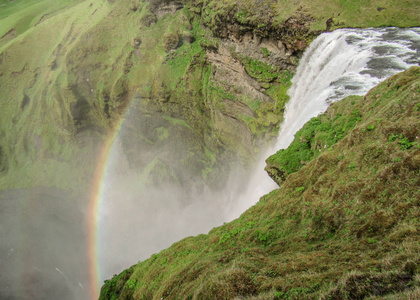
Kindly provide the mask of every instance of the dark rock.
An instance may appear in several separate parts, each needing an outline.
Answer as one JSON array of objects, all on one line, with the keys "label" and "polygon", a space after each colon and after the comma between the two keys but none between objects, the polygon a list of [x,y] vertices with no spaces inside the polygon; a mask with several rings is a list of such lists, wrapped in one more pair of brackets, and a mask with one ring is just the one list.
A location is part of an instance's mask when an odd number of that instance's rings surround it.
[{"label": "dark rock", "polygon": [[21,103],[21,106],[20,106],[22,110],[25,109],[30,102],[31,99],[26,95],[25,94]]},{"label": "dark rock", "polygon": [[287,176],[287,173],[276,166],[267,164],[267,165],[264,170],[265,170],[272,179],[280,186],[285,180]]},{"label": "dark rock", "polygon": [[169,32],[171,33],[166,33],[164,36],[164,42],[163,47],[166,52],[177,49],[180,45],[180,37],[178,33],[176,32]]},{"label": "dark rock", "polygon": [[157,21],[157,16],[151,13],[146,16],[142,18],[141,23],[143,25],[147,27],[149,27],[156,23]]}]

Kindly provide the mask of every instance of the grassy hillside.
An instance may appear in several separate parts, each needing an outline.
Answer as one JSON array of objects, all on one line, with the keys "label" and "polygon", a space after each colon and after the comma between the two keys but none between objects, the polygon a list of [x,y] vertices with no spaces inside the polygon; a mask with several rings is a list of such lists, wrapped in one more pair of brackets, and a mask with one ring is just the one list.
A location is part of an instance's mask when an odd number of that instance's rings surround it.
[{"label": "grassy hillside", "polygon": [[[2,1],[0,24],[0,84],[1,98],[0,105],[2,113],[0,120],[1,177],[0,184],[1,189],[45,185],[64,188],[84,183],[83,179],[79,182],[73,182],[75,178],[68,175],[77,172],[79,166],[75,158],[87,151],[76,144],[73,118],[71,113],[73,104],[76,100],[70,89],[68,80],[70,76],[66,62],[66,56],[80,40],[80,36],[103,18],[109,5],[101,1],[91,5],[85,1]],[[96,10],[102,10],[101,14],[91,15]]]},{"label": "grassy hillside", "polygon": [[218,20],[225,20],[231,22],[235,20],[244,26],[249,25],[258,26],[262,32],[266,27],[274,29],[278,29],[284,26],[288,22],[294,23],[298,27],[306,26],[309,31],[321,31],[325,30],[327,26],[332,29],[344,27],[379,27],[386,26],[409,27],[415,25],[418,20],[418,16],[417,12],[420,5],[417,0],[399,1],[373,0],[369,1],[357,0],[356,1],[336,0],[291,1],[283,0],[273,1],[259,0],[261,1],[229,0],[214,1],[210,0],[189,0],[194,5],[202,5],[203,9],[203,14],[207,15],[211,20],[210,24],[216,25]]},{"label": "grassy hillside", "polygon": [[[374,88],[364,97],[351,97],[334,104],[323,114],[309,121],[295,139],[294,143],[310,145],[304,149],[313,149],[300,166],[287,171],[284,182],[280,188],[263,197],[237,220],[214,229],[208,234],[184,239],[106,281],[101,291],[100,299],[333,299],[417,299],[420,295],[420,235],[419,231],[420,167],[420,67],[414,67],[388,79]],[[281,157],[286,151],[277,153],[271,160],[272,166],[283,167]],[[338,129],[341,135],[335,138]]]},{"label": "grassy hillside", "polygon": [[[129,154],[130,166],[140,172],[147,170],[148,183],[159,185],[162,179],[188,187],[192,178],[213,186],[222,184],[232,165],[250,166],[262,144],[275,137],[287,99],[286,92],[300,55],[312,39],[321,32],[338,27],[397,26],[419,25],[419,1],[370,1],[366,3],[350,1],[256,1],[225,0],[221,1],[195,0],[176,1],[158,0],[149,1],[133,0],[110,1],[104,0],[26,0],[0,0],[0,135],[0,189],[40,186],[54,186],[65,189],[86,188],[92,175],[97,149],[128,108],[139,118],[129,125],[125,152]],[[192,171],[185,176],[186,165]],[[138,157],[139,148],[145,155]]]}]

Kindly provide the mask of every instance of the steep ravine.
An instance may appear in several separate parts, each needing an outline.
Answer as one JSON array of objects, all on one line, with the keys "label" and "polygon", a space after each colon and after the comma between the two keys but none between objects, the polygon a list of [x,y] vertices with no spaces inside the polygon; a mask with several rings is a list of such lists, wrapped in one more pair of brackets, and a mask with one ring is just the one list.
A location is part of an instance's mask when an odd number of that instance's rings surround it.
[{"label": "steep ravine", "polygon": [[414,67],[390,78],[368,92],[364,97],[352,96],[333,104],[323,115],[308,122],[302,130],[313,133],[314,140],[296,139],[297,143],[316,142],[317,137],[325,136],[325,128],[334,129],[339,122],[346,127],[348,122],[352,122],[350,128],[337,143],[317,156],[287,177],[281,187],[265,196],[236,220],[212,230],[208,234],[184,239],[106,281],[101,290],[100,299],[350,299],[414,299],[419,296],[420,237],[418,229],[419,211],[420,125],[420,67]]},{"label": "steep ravine", "polygon": [[[151,167],[150,163],[157,159],[161,169],[150,172],[150,184],[157,184],[161,180],[152,174],[160,174],[173,183],[188,182],[189,178],[181,175],[187,160],[192,176],[201,178],[201,182],[215,187],[221,184],[233,165],[249,166],[262,144],[275,137],[287,97],[285,93],[294,68],[297,56],[278,48],[278,41],[271,38],[263,39],[252,33],[244,34],[241,42],[216,37],[203,25],[200,14],[192,13],[194,4],[154,3],[124,0],[117,3],[98,0],[93,2],[77,1],[70,5],[63,2],[59,8],[45,15],[40,8],[37,22],[27,24],[25,29],[13,31],[21,23],[13,19],[29,13],[34,8],[28,4],[27,10],[13,11],[14,2],[10,3],[10,15],[1,19],[1,28],[4,32],[0,58],[2,106],[7,113],[0,123],[0,131],[4,137],[0,140],[2,177],[1,183],[2,189],[45,185],[52,185],[67,189],[85,184],[92,175],[96,148],[129,110],[136,110],[139,117],[133,126],[137,137],[124,144],[128,153],[137,153],[141,147],[144,157],[129,155],[130,166],[138,172]],[[157,148],[175,146],[183,139],[183,148],[176,157],[158,154]],[[77,169],[80,176],[71,177]],[[9,131],[10,124],[16,124]]]},{"label": "steep ravine", "polygon": [[[114,205],[127,214],[119,216],[114,209],[116,222],[107,224],[120,241],[109,239],[110,255],[102,257],[120,269],[138,260],[140,255],[121,264],[121,260],[108,260],[115,253],[121,253],[119,258],[128,259],[137,246],[119,246],[126,237],[132,242],[131,232],[140,230],[151,242],[140,247],[146,253],[178,235],[185,236],[182,225],[193,231],[222,217],[214,203],[224,203],[220,192],[222,187],[229,188],[232,179],[241,182],[265,145],[274,142],[288,97],[286,93],[302,53],[315,37],[322,32],[343,27],[391,26],[406,27],[420,25],[418,14],[420,4],[417,0],[399,1],[378,0],[372,1],[304,0],[300,1],[196,0],[174,1],[162,0],[0,0],[0,189],[7,199],[4,203],[6,218],[0,217],[2,250],[8,258],[1,261],[7,274],[1,276],[1,296],[23,298],[84,298],[95,280],[87,278],[89,264],[73,263],[86,260],[85,240],[89,244],[82,219],[91,224],[94,217],[86,212],[92,194],[102,192],[94,189],[107,166],[102,155],[116,135],[124,157],[115,163],[132,177],[108,186]],[[274,221],[267,217],[279,209],[267,209],[265,228],[257,228],[253,219],[242,228],[223,227],[223,232],[186,240],[176,252],[177,259],[190,255],[199,255],[202,262],[185,267],[186,261],[172,265],[177,273],[168,284],[161,284],[163,279],[151,272],[150,290],[142,291],[137,286],[147,280],[136,275],[126,282],[134,267],[108,283],[103,295],[134,295],[131,287],[136,287],[136,297],[153,297],[179,289],[178,295],[212,295],[212,283],[201,286],[194,280],[188,287],[180,285],[205,270],[220,282],[238,282],[239,295],[261,293],[271,295],[301,293],[300,281],[284,283],[278,274],[306,267],[293,260],[292,252],[280,265],[276,260],[267,260],[264,253],[275,239],[271,227]],[[391,246],[404,242],[403,252],[395,261],[389,258],[386,263],[395,263],[398,269],[409,255],[409,251],[418,252],[409,239],[417,237],[416,224],[404,221],[391,241]],[[194,209],[181,210],[187,206],[213,207],[212,214],[207,211],[204,220]],[[197,221],[197,226],[171,221],[182,215]],[[236,247],[232,237],[244,238],[245,232],[251,241]],[[169,256],[151,269],[159,271],[172,261]],[[397,132],[393,138],[394,148],[407,141]],[[341,218],[342,214],[325,215],[325,225]],[[323,248],[314,256],[326,260],[331,253]],[[290,225],[298,224],[299,212],[284,221]],[[297,233],[299,243],[310,235],[292,226]],[[164,214],[154,215],[158,205],[165,206]],[[289,251],[282,243],[273,253]],[[302,186],[298,185],[287,192],[302,192]],[[70,210],[59,202],[69,198]],[[171,229],[161,234],[165,229],[160,220],[164,220]],[[413,274],[413,263],[403,267]],[[38,189],[54,196],[46,199]],[[160,253],[142,264],[153,263]],[[295,245],[293,253],[306,250]],[[315,283],[307,288],[315,291],[318,287]],[[369,268],[375,271],[374,262],[369,262]],[[133,186],[138,194],[129,195]],[[403,288],[417,283],[410,280]],[[236,260],[236,255],[243,255],[244,260]],[[293,233],[285,243],[294,241]],[[379,240],[374,236],[369,246]],[[203,191],[212,196],[202,198]],[[403,280],[414,278],[403,274]],[[183,251],[191,240],[191,248]],[[195,243],[202,238],[204,245]],[[397,209],[411,208],[403,205]]]}]

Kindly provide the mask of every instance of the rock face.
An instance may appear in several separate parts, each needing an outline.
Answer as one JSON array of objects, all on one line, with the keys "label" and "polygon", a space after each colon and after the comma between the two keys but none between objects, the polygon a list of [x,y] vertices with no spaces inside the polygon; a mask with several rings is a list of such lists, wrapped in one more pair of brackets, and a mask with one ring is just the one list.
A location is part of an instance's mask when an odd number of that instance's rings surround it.
[{"label": "rock face", "polygon": [[268,163],[267,162],[267,167],[266,165],[265,170],[270,177],[280,186],[285,180],[288,174],[283,170],[281,169],[281,165],[280,167],[274,164]]}]

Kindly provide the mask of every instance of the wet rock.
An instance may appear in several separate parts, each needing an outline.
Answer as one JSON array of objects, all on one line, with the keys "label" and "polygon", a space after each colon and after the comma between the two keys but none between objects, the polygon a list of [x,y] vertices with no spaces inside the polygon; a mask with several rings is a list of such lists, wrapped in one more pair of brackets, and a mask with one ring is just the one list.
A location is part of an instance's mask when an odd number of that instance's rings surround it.
[{"label": "wet rock", "polygon": [[285,180],[287,176],[287,173],[283,170],[282,170],[277,166],[270,164],[267,161],[267,165],[264,170],[267,172],[270,177],[271,178],[280,186],[282,185]]}]

